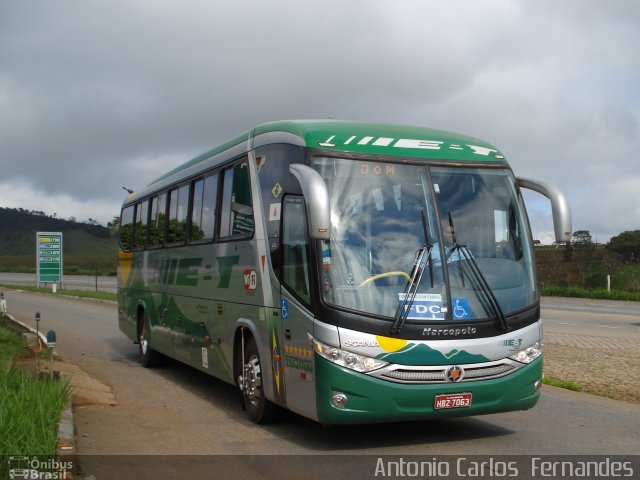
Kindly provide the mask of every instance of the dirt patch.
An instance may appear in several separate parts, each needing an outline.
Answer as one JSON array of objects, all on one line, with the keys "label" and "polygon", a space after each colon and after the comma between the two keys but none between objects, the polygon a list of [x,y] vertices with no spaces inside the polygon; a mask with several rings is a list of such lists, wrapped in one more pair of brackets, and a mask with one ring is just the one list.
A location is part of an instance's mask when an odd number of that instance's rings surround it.
[{"label": "dirt patch", "polygon": [[[34,351],[28,350],[21,358],[17,359],[16,364],[18,368],[27,370],[44,376],[50,374],[56,377],[66,378],[71,386],[73,406],[92,405],[109,405],[113,406],[117,404],[112,388],[108,385],[93,377],[84,371],[78,366],[55,358],[52,362],[46,357],[46,353],[40,357],[37,363]],[[35,345],[30,348],[36,349]]]},{"label": "dirt patch", "polygon": [[76,365],[56,360],[53,364],[53,370],[63,372],[68,379],[71,385],[73,402],[74,406],[91,405],[108,405],[115,406],[117,403],[112,388],[106,384],[89,375]]},{"label": "dirt patch", "polygon": [[71,386],[73,406],[94,405],[117,405],[113,390],[110,386],[91,376],[76,365],[63,361],[55,354],[51,360],[47,348],[34,333],[18,323],[1,318],[3,325],[23,335],[27,347],[16,360],[16,367],[41,375],[51,375],[57,378],[66,378]]},{"label": "dirt patch", "polygon": [[562,380],[569,380],[579,385],[583,391],[619,400],[640,403],[640,346],[633,342],[616,339],[595,339],[595,337],[584,337],[589,340],[580,345],[564,342],[562,338],[546,338],[544,351],[545,357],[544,374]]}]

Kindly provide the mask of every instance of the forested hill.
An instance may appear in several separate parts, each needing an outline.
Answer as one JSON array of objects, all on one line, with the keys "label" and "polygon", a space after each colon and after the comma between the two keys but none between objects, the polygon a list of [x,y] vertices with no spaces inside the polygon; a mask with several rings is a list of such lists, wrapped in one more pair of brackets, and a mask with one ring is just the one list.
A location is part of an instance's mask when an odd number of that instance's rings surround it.
[{"label": "forested hill", "polygon": [[45,215],[44,212],[10,208],[0,208],[0,257],[25,256],[31,255],[35,256],[35,240],[36,232],[63,232],[64,255],[80,255],[99,256],[104,255],[115,256],[116,250],[116,241],[111,237],[109,228],[103,226],[91,219],[84,223],[78,222],[73,219],[61,219]]}]

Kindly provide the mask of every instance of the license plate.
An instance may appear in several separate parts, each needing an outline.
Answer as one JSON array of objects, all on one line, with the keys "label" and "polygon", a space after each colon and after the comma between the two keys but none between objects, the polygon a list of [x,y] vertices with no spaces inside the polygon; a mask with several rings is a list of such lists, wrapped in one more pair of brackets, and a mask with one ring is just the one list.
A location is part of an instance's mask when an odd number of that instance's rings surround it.
[{"label": "license plate", "polygon": [[459,394],[436,395],[434,403],[434,410],[442,409],[463,408],[470,407],[472,403],[472,393],[461,393]]}]

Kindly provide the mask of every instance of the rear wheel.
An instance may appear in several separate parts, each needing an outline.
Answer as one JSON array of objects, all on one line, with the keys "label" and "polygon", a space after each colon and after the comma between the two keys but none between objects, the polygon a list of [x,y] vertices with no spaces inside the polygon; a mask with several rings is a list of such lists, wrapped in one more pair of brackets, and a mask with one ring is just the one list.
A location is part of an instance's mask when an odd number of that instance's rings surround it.
[{"label": "rear wheel", "polygon": [[146,312],[142,312],[138,324],[138,334],[139,356],[140,361],[143,366],[148,368],[156,366],[160,364],[161,357],[160,354],[151,348],[150,327],[150,323]]},{"label": "rear wheel", "polygon": [[265,398],[263,384],[264,380],[262,364],[254,338],[249,338],[245,346],[245,355],[242,376],[240,377],[244,406],[250,419],[254,422],[259,424],[268,422],[274,419],[277,410],[276,406]]}]

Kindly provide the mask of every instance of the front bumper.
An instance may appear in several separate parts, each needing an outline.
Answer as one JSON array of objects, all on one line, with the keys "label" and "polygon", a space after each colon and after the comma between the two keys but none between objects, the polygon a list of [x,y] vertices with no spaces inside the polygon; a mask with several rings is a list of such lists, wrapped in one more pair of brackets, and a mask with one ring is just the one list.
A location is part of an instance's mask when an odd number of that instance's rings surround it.
[{"label": "front bumper", "polygon": [[[338,366],[315,354],[318,421],[327,424],[347,424],[392,422],[488,414],[508,411],[529,409],[537,403],[541,391],[535,388],[535,383],[542,379],[542,355],[531,363],[506,376],[494,379],[460,383],[432,384],[403,384],[379,379]],[[442,410],[435,410],[434,405],[436,394],[472,393],[472,403],[470,407]],[[330,401],[334,392],[341,392],[348,398],[344,409],[334,407]]]}]

